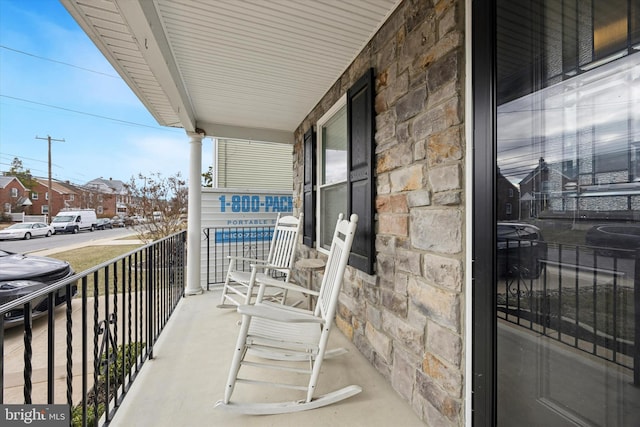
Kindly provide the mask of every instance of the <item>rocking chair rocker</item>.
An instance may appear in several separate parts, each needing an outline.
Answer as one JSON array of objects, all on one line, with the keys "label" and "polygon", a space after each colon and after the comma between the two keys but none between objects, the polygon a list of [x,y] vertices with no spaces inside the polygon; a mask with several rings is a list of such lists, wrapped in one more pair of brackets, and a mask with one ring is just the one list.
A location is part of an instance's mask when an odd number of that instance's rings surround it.
[{"label": "rocking chair rocker", "polygon": [[[350,397],[361,392],[361,386],[351,385],[322,396],[313,397],[324,358],[329,356],[327,345],[335,316],[338,299],[355,232],[358,218],[354,213],[348,222],[340,213],[337,224],[314,312],[298,308],[262,300],[265,284],[261,282],[256,303],[252,305],[240,305],[237,310],[242,314],[242,322],[226,386],[224,398],[216,403],[216,407],[228,411],[246,414],[274,414],[295,412],[322,407]],[[244,403],[230,401],[237,383],[285,388],[303,391],[307,395],[301,400],[275,403],[259,402]],[[284,373],[289,372],[308,375],[308,382],[305,386],[284,382],[261,381],[254,377],[238,377],[242,367],[247,367],[250,372],[266,372]],[[306,360],[309,364],[308,368],[292,366],[291,361]],[[247,355],[262,357],[249,360],[245,359]],[[287,288],[297,287],[291,284],[283,284]]]}]

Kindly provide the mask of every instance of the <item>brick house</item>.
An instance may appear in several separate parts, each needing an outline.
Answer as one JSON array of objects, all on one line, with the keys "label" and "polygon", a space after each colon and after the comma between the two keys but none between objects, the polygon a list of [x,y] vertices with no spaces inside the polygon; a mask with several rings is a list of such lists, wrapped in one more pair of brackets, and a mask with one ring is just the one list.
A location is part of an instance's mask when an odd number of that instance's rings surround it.
[{"label": "brick house", "polygon": [[[61,209],[78,208],[80,203],[80,192],[70,184],[61,182],[56,180],[52,180],[51,193],[51,217],[55,216]],[[47,210],[49,205],[48,178],[34,178],[36,185],[31,190],[31,200],[33,204],[31,209],[33,214],[48,214]]]},{"label": "brick house", "polygon": [[496,181],[496,189],[499,195],[498,199],[498,203],[496,207],[496,215],[498,220],[507,221],[517,220],[521,219],[521,212],[520,189],[501,174],[498,169]]},{"label": "brick house", "polygon": [[[77,185],[52,179],[52,189],[53,197],[51,203],[51,208],[54,215],[62,209],[95,209],[98,217],[106,217],[110,218],[126,210],[127,193],[121,181],[96,179],[84,185]],[[48,180],[44,178],[35,178],[36,185],[30,194],[33,205],[30,210],[38,215],[46,213],[48,202]]]},{"label": "brick house", "polygon": [[[549,253],[532,261],[545,264],[545,275],[529,279],[526,290],[509,291],[515,280],[498,277],[497,209],[506,205],[511,183],[521,182],[545,159],[548,165],[565,165],[573,171],[548,174],[549,190],[565,191],[568,176],[578,177],[577,187],[589,186],[588,204],[615,204],[617,210],[632,213],[623,220],[635,228],[640,198],[636,177],[640,156],[640,77],[640,4],[631,0],[600,0],[541,2],[526,0],[369,0],[341,8],[338,3],[292,2],[274,11],[263,3],[157,1],[150,5],[104,0],[98,12],[89,4],[75,0],[61,1],[162,126],[183,126],[190,140],[190,182],[200,182],[202,138],[209,137],[292,143],[294,212],[305,214],[304,235],[298,249],[301,257],[322,258],[335,212],[358,213],[360,220],[336,322],[339,328],[428,425],[630,425],[639,418],[637,387],[640,383],[640,354],[616,343],[640,340],[638,335],[617,338],[618,330],[601,331],[596,320],[584,326],[585,336],[577,333],[588,316],[558,312],[557,296],[570,291],[561,302],[574,301],[586,290],[618,289],[617,277],[634,277],[634,268],[607,260],[609,279],[593,273],[600,260],[592,249],[582,254],[584,238],[567,217],[536,225],[545,229]],[[194,296],[203,291],[194,271],[200,271],[200,187],[189,187],[188,268],[192,269],[185,294]],[[595,307],[603,315],[618,318],[612,307]],[[246,28],[242,37],[221,28]],[[626,282],[628,293],[637,292],[638,284]],[[566,280],[568,266],[581,272]],[[580,341],[591,335],[587,352]],[[572,234],[568,244],[562,233]]]},{"label": "brick house", "polygon": [[11,176],[0,176],[0,212],[5,213],[22,212],[24,208],[23,203],[29,196],[27,188],[15,177]]}]

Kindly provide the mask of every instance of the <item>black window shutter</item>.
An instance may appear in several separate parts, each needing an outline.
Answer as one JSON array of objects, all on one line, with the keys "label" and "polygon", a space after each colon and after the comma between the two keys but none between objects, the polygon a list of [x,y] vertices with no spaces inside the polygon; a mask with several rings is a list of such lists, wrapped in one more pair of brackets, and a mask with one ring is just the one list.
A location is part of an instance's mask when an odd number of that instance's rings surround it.
[{"label": "black window shutter", "polygon": [[304,176],[303,199],[303,212],[304,216],[303,233],[303,244],[310,247],[313,247],[315,240],[316,223],[315,180],[315,152],[316,146],[315,137],[315,133],[312,126],[304,135]]},{"label": "black window shutter", "polygon": [[375,188],[374,183],[374,133],[375,129],[374,114],[374,71],[371,67],[347,92],[348,164],[349,169],[348,180],[348,208],[349,214],[357,214],[359,219],[349,261],[350,265],[369,274],[374,274],[375,243],[374,216]]}]

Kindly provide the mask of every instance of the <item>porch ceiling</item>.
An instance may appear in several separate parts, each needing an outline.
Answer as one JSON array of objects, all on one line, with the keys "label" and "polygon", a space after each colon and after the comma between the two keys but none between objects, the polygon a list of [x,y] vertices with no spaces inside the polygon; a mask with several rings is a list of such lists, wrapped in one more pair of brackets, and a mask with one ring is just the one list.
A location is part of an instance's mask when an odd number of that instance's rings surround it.
[{"label": "porch ceiling", "polygon": [[183,128],[187,131],[203,130],[208,136],[293,143],[294,130],[348,66],[402,0],[135,0],[60,0],[63,4],[148,109],[160,125]]}]

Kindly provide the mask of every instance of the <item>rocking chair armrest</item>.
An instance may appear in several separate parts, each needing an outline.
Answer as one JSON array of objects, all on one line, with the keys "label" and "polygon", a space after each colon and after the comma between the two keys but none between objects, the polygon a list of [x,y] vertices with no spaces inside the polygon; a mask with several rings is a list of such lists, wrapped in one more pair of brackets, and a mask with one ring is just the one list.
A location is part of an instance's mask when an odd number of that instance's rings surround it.
[{"label": "rocking chair armrest", "polygon": [[259,264],[263,264],[267,262],[264,260],[252,258],[247,258],[239,256],[229,255],[227,255],[227,259],[231,260],[249,262]]},{"label": "rocking chair armrest", "polygon": [[272,264],[266,263],[266,261],[263,261],[262,264],[250,264],[251,269],[260,269],[264,270],[269,269],[277,270],[283,272],[290,272],[291,270],[290,268],[277,266]]},{"label": "rocking chair armrest", "polygon": [[268,277],[261,277],[256,279],[256,285],[260,285],[263,284],[267,286],[277,287],[288,290],[295,291],[305,294],[313,295],[314,296],[318,296],[319,292],[290,282],[286,282]]},{"label": "rocking chair armrest", "polygon": [[238,306],[237,310],[240,314],[277,321],[285,323],[316,323],[320,324],[325,323],[323,319],[312,314],[296,312],[280,308],[276,306],[258,304],[242,305]]}]

